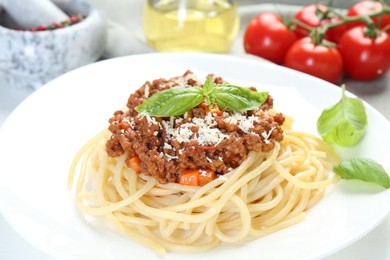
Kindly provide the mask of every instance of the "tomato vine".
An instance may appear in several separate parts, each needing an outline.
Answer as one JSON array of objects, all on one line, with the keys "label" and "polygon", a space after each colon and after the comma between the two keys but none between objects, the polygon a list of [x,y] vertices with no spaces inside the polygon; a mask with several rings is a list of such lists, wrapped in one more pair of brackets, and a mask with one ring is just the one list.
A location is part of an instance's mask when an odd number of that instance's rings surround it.
[{"label": "tomato vine", "polygon": [[372,80],[385,75],[390,68],[390,6],[386,5],[383,0],[378,1],[364,0],[353,5],[347,10],[341,11],[328,5],[318,3],[304,6],[288,21],[284,20],[276,13],[269,12],[257,14],[247,26],[244,37],[244,47],[246,52],[266,59],[271,61],[309,74],[329,81],[336,84],[343,73],[355,80]]}]

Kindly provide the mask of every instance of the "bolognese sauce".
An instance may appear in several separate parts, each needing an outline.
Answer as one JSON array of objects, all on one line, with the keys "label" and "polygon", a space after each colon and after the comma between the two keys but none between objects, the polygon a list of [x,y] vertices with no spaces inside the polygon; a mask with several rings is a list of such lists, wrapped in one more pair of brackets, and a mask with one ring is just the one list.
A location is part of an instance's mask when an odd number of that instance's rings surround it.
[{"label": "bolognese sauce", "polygon": [[[180,182],[180,178],[185,172],[194,171],[199,171],[202,176],[210,175],[212,179],[223,175],[239,166],[247,157],[250,151],[265,152],[272,150],[276,142],[280,142],[283,138],[283,131],[281,127],[285,119],[281,113],[275,113],[270,110],[273,105],[273,100],[270,95],[263,104],[256,109],[240,112],[224,111],[215,106],[211,108],[204,102],[180,116],[170,117],[156,117],[142,115],[134,109],[157,92],[172,88],[202,87],[202,82],[190,71],[186,71],[184,75],[167,79],[160,78],[151,82],[147,81],[128,98],[127,106],[128,110],[124,111],[120,110],[115,112],[109,120],[109,129],[111,136],[106,144],[106,150],[109,156],[116,157],[127,154],[126,165],[136,171],[152,177],[161,183],[169,183]],[[221,78],[210,74],[215,84],[227,83]],[[199,185],[206,184],[200,180]],[[257,90],[251,87],[252,92]]]}]

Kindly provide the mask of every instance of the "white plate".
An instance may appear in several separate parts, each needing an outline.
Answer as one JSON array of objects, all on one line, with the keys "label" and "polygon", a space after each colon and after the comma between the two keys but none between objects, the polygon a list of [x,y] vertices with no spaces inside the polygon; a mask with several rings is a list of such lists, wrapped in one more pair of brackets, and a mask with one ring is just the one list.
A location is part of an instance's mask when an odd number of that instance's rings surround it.
[{"label": "white plate", "polygon": [[[274,98],[274,108],[295,117],[295,129],[315,133],[316,120],[322,110],[338,102],[341,93],[338,87],[315,78],[271,64],[230,56],[203,54],[147,54],[114,59],[92,64],[69,73],[51,82],[34,93],[15,110],[4,124],[0,134],[0,208],[5,217],[18,233],[43,251],[57,258],[98,259],[126,259],[130,257],[155,257],[154,253],[113,230],[101,225],[101,220],[92,219],[87,222],[82,219],[75,208],[72,193],[66,187],[67,170],[74,155],[82,144],[107,125],[107,120],[114,111],[123,107],[130,93],[146,81],[161,77],[170,77],[182,74],[187,68],[202,76],[212,73],[222,76],[232,83],[248,86],[255,85],[260,90],[268,90]],[[185,255],[189,259],[232,259],[252,257],[264,259],[310,259],[324,257],[337,251],[358,239],[378,225],[390,211],[390,190],[383,190],[353,182],[342,181],[333,187],[322,201],[308,212],[307,219],[296,225],[239,247],[221,247],[200,255]],[[369,124],[365,138],[358,146],[350,149],[342,157],[363,156],[375,159],[390,171],[390,123],[370,106],[366,104]],[[169,254],[166,259],[181,259],[182,255]]]}]

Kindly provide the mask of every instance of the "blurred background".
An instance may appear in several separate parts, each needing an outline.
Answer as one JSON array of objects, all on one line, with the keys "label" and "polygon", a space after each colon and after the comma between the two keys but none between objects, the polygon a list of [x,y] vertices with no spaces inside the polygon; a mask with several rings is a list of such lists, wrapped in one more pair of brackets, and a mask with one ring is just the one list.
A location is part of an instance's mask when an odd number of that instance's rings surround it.
[{"label": "blurred background", "polygon": [[[103,0],[86,0],[86,2],[90,3],[98,8],[101,12],[104,18],[108,20],[108,26],[109,32],[108,45],[104,57],[110,57],[142,52],[148,52],[152,51],[149,47],[144,44],[145,40],[142,25],[142,19],[143,9],[145,1],[139,0],[113,0],[109,1]],[[319,1],[308,0],[299,0],[293,1],[283,0],[275,1],[253,0],[236,0],[237,6],[245,10],[250,6],[255,6],[258,10],[251,8],[253,10],[259,11],[272,9],[273,8],[266,5],[277,5],[276,10],[282,13],[292,14],[300,6],[315,3]],[[356,0],[333,0],[332,5],[336,8],[347,8],[360,1]],[[246,15],[245,17],[241,17],[241,27],[247,23],[250,16]],[[321,2],[325,3],[328,1],[320,1]],[[129,40],[132,44],[128,44]],[[121,39],[126,39],[122,41]]]}]

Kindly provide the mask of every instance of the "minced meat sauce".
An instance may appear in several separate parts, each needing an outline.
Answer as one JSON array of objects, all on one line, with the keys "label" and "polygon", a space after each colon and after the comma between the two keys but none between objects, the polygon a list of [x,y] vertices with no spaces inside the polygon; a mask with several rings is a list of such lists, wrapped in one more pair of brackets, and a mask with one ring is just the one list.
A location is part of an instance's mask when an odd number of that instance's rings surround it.
[{"label": "minced meat sauce", "polygon": [[[109,156],[116,157],[127,153],[128,158],[139,157],[139,167],[142,173],[153,177],[161,183],[177,182],[181,172],[187,169],[211,170],[215,172],[217,177],[225,174],[240,165],[247,157],[249,151],[258,151],[267,152],[273,149],[275,141],[280,142],[283,138],[283,132],[281,126],[285,119],[282,114],[269,113],[269,109],[273,107],[273,100],[270,95],[265,102],[258,109],[242,112],[218,111],[218,114],[212,110],[208,111],[207,106],[201,105],[190,110],[182,116],[170,117],[152,117],[142,115],[135,110],[136,106],[140,105],[143,101],[157,92],[174,87],[183,87],[200,86],[204,83],[200,81],[188,70],[183,76],[176,77],[169,79],[157,79],[152,82],[147,82],[130,96],[127,103],[128,111],[116,111],[109,121],[109,129],[112,134],[106,145],[106,150]],[[215,84],[226,83],[222,78],[212,76]],[[252,86],[251,90],[257,91]]]}]

